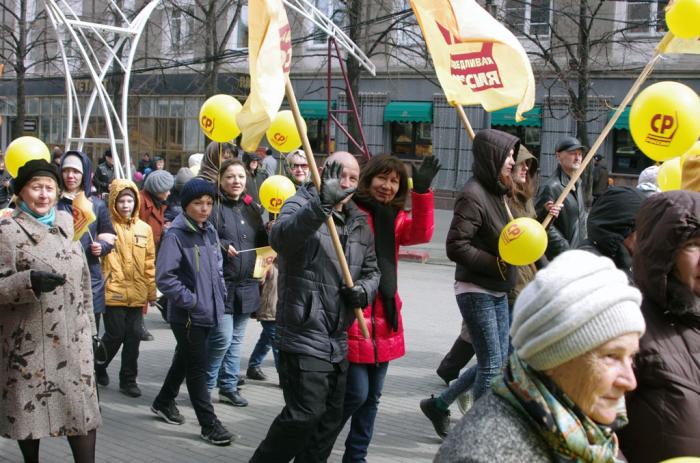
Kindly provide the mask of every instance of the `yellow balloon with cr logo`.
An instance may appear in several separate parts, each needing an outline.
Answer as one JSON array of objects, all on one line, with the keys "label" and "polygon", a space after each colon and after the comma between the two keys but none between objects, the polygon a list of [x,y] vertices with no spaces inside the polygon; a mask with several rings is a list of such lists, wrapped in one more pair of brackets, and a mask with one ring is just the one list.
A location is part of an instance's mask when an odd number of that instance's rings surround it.
[{"label": "yellow balloon with cr logo", "polygon": [[240,130],[236,121],[236,117],[242,108],[240,102],[230,95],[219,94],[211,97],[205,101],[200,110],[199,117],[200,126],[205,135],[212,140],[218,142],[228,142],[234,139],[240,134]]},{"label": "yellow balloon with cr logo", "polygon": [[700,36],[700,0],[675,0],[670,6],[666,14],[666,21],[669,29],[675,36],[686,39],[691,39]]},{"label": "yellow balloon with cr logo", "polygon": [[654,84],[648,87],[639,94],[632,105],[630,110],[629,121],[631,134],[637,146],[651,159],[661,162],[680,156],[691,148],[700,135],[700,97],[689,87],[677,82],[664,81]]},{"label": "yellow balloon with cr logo", "polygon": [[537,221],[528,217],[522,217],[513,220],[506,225],[500,234],[499,243],[499,253],[502,259],[512,265],[522,266],[532,264],[544,255],[548,242],[547,233],[542,225]]},{"label": "yellow balloon with cr logo", "polygon": [[42,141],[37,138],[29,136],[23,136],[12,141],[7,147],[5,154],[5,162],[7,170],[13,178],[17,176],[19,168],[23,166],[30,160],[41,159],[51,162],[50,152],[47,146]]},{"label": "yellow balloon with cr logo", "polygon": [[260,187],[259,194],[261,202],[264,208],[270,212],[275,213],[279,213],[284,203],[287,199],[295,194],[296,189],[292,181],[287,177],[280,175],[273,175],[265,180]]},{"label": "yellow balloon with cr logo", "polygon": [[[268,141],[273,148],[283,153],[288,153],[298,148],[301,144],[301,137],[297,129],[292,112],[289,110],[284,110],[278,112],[266,133]],[[304,122],[303,130],[306,131],[306,126]]]},{"label": "yellow balloon with cr logo", "polygon": [[661,191],[681,190],[681,158],[675,158],[663,163],[659,168],[657,182]]}]

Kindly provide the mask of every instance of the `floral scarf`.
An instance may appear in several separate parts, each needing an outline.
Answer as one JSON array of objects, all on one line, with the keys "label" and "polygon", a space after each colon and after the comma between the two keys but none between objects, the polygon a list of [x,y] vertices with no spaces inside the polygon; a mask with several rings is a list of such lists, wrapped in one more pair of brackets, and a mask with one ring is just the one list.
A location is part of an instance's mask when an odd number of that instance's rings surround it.
[{"label": "floral scarf", "polygon": [[594,463],[617,462],[618,443],[617,438],[610,428],[596,424],[562,391],[550,380],[532,369],[513,352],[502,376],[496,379],[493,386],[495,393],[505,399],[524,415],[528,417],[537,431],[554,453],[554,461],[559,462]]}]

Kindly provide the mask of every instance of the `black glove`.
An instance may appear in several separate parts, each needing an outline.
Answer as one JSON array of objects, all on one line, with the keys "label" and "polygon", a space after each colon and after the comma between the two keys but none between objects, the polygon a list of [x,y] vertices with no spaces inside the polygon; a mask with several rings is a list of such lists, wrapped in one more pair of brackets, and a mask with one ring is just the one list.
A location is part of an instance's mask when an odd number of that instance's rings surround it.
[{"label": "black glove", "polygon": [[344,302],[346,306],[353,308],[365,308],[368,304],[367,295],[365,291],[362,286],[356,285],[351,288],[344,286],[340,288],[340,295]]},{"label": "black glove", "polygon": [[322,179],[320,194],[321,207],[326,214],[330,214],[334,207],[339,203],[355,192],[356,188],[351,188],[343,189],[340,183],[343,168],[342,164],[335,162],[331,162],[324,167],[322,175]]},{"label": "black glove", "polygon": [[32,270],[30,274],[30,279],[32,288],[37,295],[43,292],[51,292],[57,287],[63,285],[66,281],[64,277],[53,272],[37,271]]},{"label": "black glove", "polygon": [[432,181],[437,174],[441,167],[436,157],[432,156],[426,156],[424,159],[420,167],[413,172],[413,188],[416,193],[422,194],[428,192],[431,185]]}]

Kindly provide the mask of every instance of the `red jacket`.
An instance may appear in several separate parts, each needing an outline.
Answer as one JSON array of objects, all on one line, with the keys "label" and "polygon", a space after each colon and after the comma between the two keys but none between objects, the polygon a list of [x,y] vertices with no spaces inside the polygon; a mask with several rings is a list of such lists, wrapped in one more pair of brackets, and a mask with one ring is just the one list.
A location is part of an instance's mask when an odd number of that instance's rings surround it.
[{"label": "red jacket", "polygon": [[[403,356],[405,352],[402,320],[401,313],[402,302],[397,291],[396,298],[396,304],[398,312],[399,327],[397,331],[393,331],[391,327],[386,321],[381,296],[378,291],[377,296],[373,303],[363,309],[369,332],[369,339],[364,339],[355,320],[348,330],[348,360],[352,363],[359,363],[370,364],[387,362]],[[398,249],[400,245],[404,246],[425,243],[431,240],[434,228],[434,216],[433,193],[430,191],[423,194],[412,192],[412,211],[410,215],[403,210],[398,213],[395,222],[395,237],[398,262]],[[368,221],[372,230],[374,231],[373,215],[368,214]]]},{"label": "red jacket", "polygon": [[156,206],[150,194],[145,191],[139,191],[140,199],[139,218],[152,227],[154,243],[157,249],[158,249],[163,231],[165,220],[165,211],[168,206],[164,203],[159,207]]}]

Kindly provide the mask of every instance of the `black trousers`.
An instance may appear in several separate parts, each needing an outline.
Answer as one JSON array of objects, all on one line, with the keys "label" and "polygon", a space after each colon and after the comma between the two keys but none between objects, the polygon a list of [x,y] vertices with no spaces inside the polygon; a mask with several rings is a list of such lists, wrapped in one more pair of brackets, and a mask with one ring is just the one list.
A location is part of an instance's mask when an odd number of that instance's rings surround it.
[{"label": "black trousers", "polygon": [[141,342],[142,324],[143,317],[141,308],[108,306],[104,315],[104,333],[102,339],[106,352],[106,361],[104,365],[96,367],[106,369],[122,346],[122,359],[119,377],[121,386],[135,384],[138,370],[139,347]]},{"label": "black trousers", "polygon": [[348,366],[347,360],[334,364],[314,357],[279,351],[279,375],[286,405],[269,428],[266,438],[261,443],[250,461],[264,463],[288,462],[293,459],[297,463],[309,462],[318,463],[325,462],[331,453],[342,417]]},{"label": "black trousers", "polygon": [[437,369],[437,373],[447,381],[452,381],[458,377],[462,368],[464,368],[475,354],[472,344],[465,341],[460,337],[458,336],[450,350],[442,360]]},{"label": "black trousers", "polygon": [[176,339],[176,347],[172,362],[162,387],[155,400],[156,404],[165,406],[174,401],[178,395],[181,383],[185,380],[189,396],[200,426],[210,426],[217,418],[214,411],[207,385],[207,368],[208,364],[207,353],[207,342],[210,332],[210,328],[195,326],[186,327],[185,325],[172,323],[171,328]]}]

